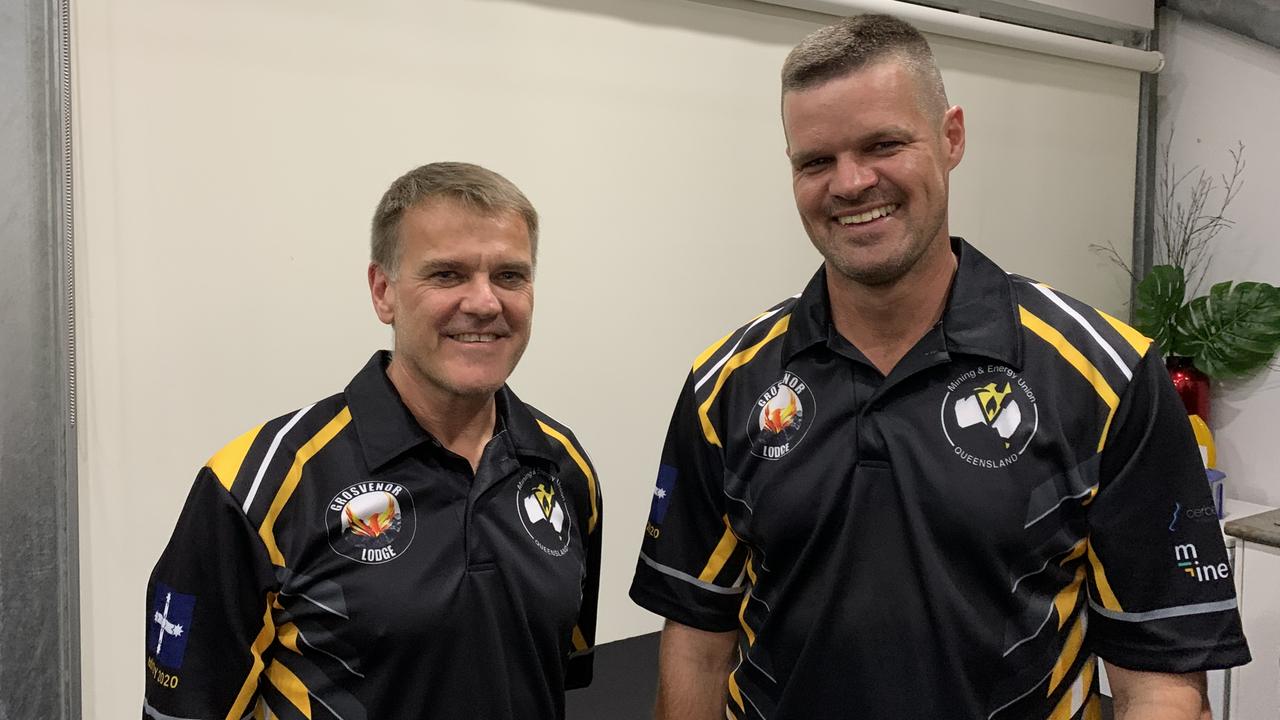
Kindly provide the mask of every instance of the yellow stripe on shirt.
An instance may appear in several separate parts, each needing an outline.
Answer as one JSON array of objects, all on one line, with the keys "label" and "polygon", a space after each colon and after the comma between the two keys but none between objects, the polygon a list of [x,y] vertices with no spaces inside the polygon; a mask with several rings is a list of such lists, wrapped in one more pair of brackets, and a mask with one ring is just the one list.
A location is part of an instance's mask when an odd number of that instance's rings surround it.
[{"label": "yellow stripe on shirt", "polygon": [[736,679],[736,669],[728,675],[728,686],[729,694],[733,701],[741,711],[745,712],[745,706],[741,692]]},{"label": "yellow stripe on shirt", "polygon": [[1069,720],[1087,701],[1090,696],[1096,660],[1096,656],[1090,656],[1083,665],[1077,680],[1062,696],[1047,720]]},{"label": "yellow stripe on shirt", "polygon": [[1119,398],[1098,369],[1056,329],[1052,327],[1020,305],[1020,314],[1023,325],[1047,342],[1058,351],[1061,356],[1089,382],[1109,409],[1109,413],[1099,440],[1097,448],[1099,452],[1103,449],[1109,428],[1119,403]]},{"label": "yellow stripe on shirt", "polygon": [[1087,543],[1087,555],[1093,570],[1093,584],[1105,609],[1120,612],[1124,611],[1111,587],[1105,571],[1099,559],[1094,550],[1090,539]]},{"label": "yellow stripe on shirt", "polygon": [[232,706],[225,716],[225,720],[241,720],[245,715],[249,705],[257,694],[258,679],[264,664],[262,655],[276,636],[271,606],[275,599],[275,593],[269,593],[267,599],[263,620],[263,626],[252,645],[250,651],[252,661],[250,670]]},{"label": "yellow stripe on shirt", "polygon": [[692,366],[692,370],[696,371],[714,355],[737,331],[730,332],[703,351],[695,360]]},{"label": "yellow stripe on shirt", "polygon": [[351,421],[351,413],[349,407],[345,407],[305,444],[297,451],[293,463],[269,508],[259,531],[273,564],[281,567],[285,566],[284,558],[277,545],[274,534],[274,523],[291,497],[301,479],[303,467],[316,454]]},{"label": "yellow stripe on shirt", "polygon": [[1073,580],[1056,595],[1053,601],[1058,617],[1058,628],[1061,629],[1078,603],[1081,586],[1085,576],[1085,570],[1083,565],[1078,565]]},{"label": "yellow stripe on shirt", "polygon": [[753,590],[748,590],[745,594],[741,603],[738,617],[746,638],[748,646],[754,645],[756,635],[745,619],[745,612]]},{"label": "yellow stripe on shirt", "polygon": [[575,653],[580,653],[590,648],[579,626],[575,625],[573,628],[572,633],[571,640]]},{"label": "yellow stripe on shirt", "polygon": [[280,644],[296,653],[302,654],[297,645],[297,641],[299,636],[299,631],[296,625],[292,623],[287,623],[282,625],[278,628],[277,635]]},{"label": "yellow stripe on shirt", "polygon": [[588,534],[594,533],[598,520],[596,479],[584,457],[567,437],[543,421],[537,420],[538,424],[546,434],[559,442],[563,446],[585,476],[588,482],[588,491],[590,498],[591,513],[588,523]]},{"label": "yellow stripe on shirt", "polygon": [[1060,655],[1051,673],[1047,695],[1051,695],[1062,681],[1078,656],[1084,640],[1086,612],[1080,612],[1069,630]]},{"label": "yellow stripe on shirt", "polygon": [[733,355],[725,364],[720,371],[713,389],[707,398],[700,406],[698,411],[704,435],[709,443],[718,447],[722,447],[720,440],[709,418],[709,411],[710,407],[729,376],[736,369],[750,362],[765,345],[785,333],[789,325],[790,313],[776,322],[763,339],[754,345]]},{"label": "yellow stripe on shirt", "polygon": [[731,527],[727,515],[723,519],[725,530],[710,558],[699,576],[700,581],[710,583],[718,576],[738,545],[738,540]]},{"label": "yellow stripe on shirt", "polygon": [[277,660],[273,660],[266,672],[267,679],[302,715],[308,719],[312,718],[309,692],[305,685],[300,678]]},{"label": "yellow stripe on shirt", "polygon": [[1135,329],[1123,322],[1103,311],[1097,310],[1098,314],[1106,320],[1133,348],[1140,356],[1145,355],[1151,344],[1152,340],[1143,335]]},{"label": "yellow stripe on shirt", "polygon": [[229,491],[253,442],[264,425],[259,425],[233,440],[212,457],[206,464],[218,478],[223,487]]}]

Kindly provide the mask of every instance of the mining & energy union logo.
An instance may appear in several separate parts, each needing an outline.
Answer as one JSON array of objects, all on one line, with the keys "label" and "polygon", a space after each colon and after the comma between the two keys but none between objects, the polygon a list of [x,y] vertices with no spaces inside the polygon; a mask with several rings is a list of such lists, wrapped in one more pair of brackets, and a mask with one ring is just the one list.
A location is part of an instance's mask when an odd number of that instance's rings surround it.
[{"label": "mining & energy union logo", "polygon": [[516,484],[516,511],[528,535],[541,550],[554,557],[560,557],[568,553],[571,537],[571,517],[560,482],[554,475],[538,470],[530,470]]},{"label": "mining & energy union logo", "polygon": [[980,468],[999,469],[1017,462],[1032,440],[1038,427],[1038,410],[1034,393],[1023,377],[1004,365],[982,365],[969,370],[948,383],[941,407],[941,423],[944,434],[958,459]]}]

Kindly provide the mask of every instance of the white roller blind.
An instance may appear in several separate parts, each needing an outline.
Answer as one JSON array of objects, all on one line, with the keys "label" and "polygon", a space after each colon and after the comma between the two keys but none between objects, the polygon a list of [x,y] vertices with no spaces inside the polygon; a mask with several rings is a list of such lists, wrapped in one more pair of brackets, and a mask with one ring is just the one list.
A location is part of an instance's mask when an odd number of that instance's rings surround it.
[{"label": "white roller blind", "polygon": [[[221,445],[256,423],[340,390],[373,350],[391,341],[371,311],[364,280],[369,214],[386,185],[407,168],[432,160],[461,159],[488,165],[522,186],[544,216],[533,343],[511,383],[522,396],[574,427],[598,466],[605,493],[605,551],[599,641],[655,630],[659,622],[626,599],[665,427],[690,359],[722,334],[803,285],[819,263],[796,218],[779,122],[777,76],[785,53],[823,17],[734,0],[709,4],[677,0],[433,0],[429,2],[100,0],[76,4],[78,274],[82,335],[82,537],[85,718],[125,718],[136,711],[142,689],[143,587],[198,467]],[[968,111],[969,154],[952,178],[952,227],[1002,263],[1118,313],[1128,293],[1127,278],[1088,252],[1090,241],[1130,246],[1138,75],[1134,72],[938,37],[934,44],[953,100]]]}]

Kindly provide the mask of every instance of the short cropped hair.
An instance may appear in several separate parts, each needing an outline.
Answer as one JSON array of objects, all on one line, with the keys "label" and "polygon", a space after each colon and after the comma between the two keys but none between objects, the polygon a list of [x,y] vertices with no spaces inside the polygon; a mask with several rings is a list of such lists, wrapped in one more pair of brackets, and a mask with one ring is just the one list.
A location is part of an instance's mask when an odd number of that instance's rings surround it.
[{"label": "short cropped hair", "polygon": [[940,116],[948,106],[945,88],[930,47],[923,34],[913,26],[895,17],[879,14],[866,14],[849,17],[811,33],[789,53],[782,68],[782,93],[810,89],[880,62],[893,61],[904,65],[918,80],[921,90],[921,99],[925,109]]},{"label": "short cropped hair", "polygon": [[393,278],[397,274],[400,251],[399,225],[405,210],[437,198],[452,200],[484,216],[493,216],[513,212],[523,219],[529,236],[532,256],[536,259],[538,232],[538,214],[527,197],[512,183],[500,174],[474,164],[459,162],[436,162],[413,169],[394,181],[382,197],[374,213],[371,231],[371,260]]}]

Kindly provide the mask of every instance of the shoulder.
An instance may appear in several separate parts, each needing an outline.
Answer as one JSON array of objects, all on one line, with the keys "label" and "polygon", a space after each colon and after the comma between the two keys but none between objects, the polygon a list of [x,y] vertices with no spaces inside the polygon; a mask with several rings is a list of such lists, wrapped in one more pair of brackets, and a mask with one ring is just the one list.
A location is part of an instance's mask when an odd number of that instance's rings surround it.
[{"label": "shoulder", "polygon": [[549,446],[562,470],[573,470],[594,482],[595,474],[594,467],[585,449],[571,428],[535,407],[525,403],[526,408],[532,416],[536,424],[545,437]]},{"label": "shoulder", "polygon": [[800,296],[796,295],[786,299],[759,313],[748,322],[736,328],[703,350],[693,361],[691,369],[696,389],[700,390],[712,380],[722,378],[726,380],[736,370],[770,354],[781,354],[781,341],[790,328],[793,312],[798,305]]},{"label": "shoulder", "polygon": [[1030,348],[1039,348],[1064,360],[1101,389],[1105,387],[1111,395],[1119,395],[1132,379],[1152,345],[1152,341],[1130,326],[1104,311],[1078,300],[1043,283],[1017,275],[1010,275],[1025,344]]},{"label": "shoulder", "polygon": [[569,485],[571,492],[576,490],[578,495],[584,495],[588,498],[589,516],[587,522],[589,531],[593,531],[599,520],[601,492],[595,467],[585,449],[571,429],[532,405],[524,403],[525,407],[533,417],[536,424],[544,436],[560,471],[560,479]]},{"label": "shoulder", "polygon": [[261,498],[274,496],[291,472],[300,472],[300,466],[348,427],[352,417],[343,394],[339,393],[307,406],[269,420],[250,429],[223,446],[204,465],[222,486],[246,511]]}]

